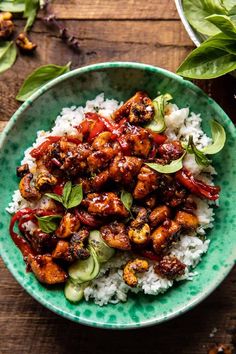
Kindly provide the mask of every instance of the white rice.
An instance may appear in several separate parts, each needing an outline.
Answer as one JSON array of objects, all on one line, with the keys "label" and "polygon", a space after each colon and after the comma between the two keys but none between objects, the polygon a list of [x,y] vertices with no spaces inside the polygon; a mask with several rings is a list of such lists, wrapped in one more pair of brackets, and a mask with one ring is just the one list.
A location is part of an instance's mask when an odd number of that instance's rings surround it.
[{"label": "white rice", "polygon": [[[93,280],[85,290],[84,295],[86,300],[93,299],[95,303],[101,306],[110,303],[116,303],[120,301],[126,301],[128,292],[144,292],[145,294],[156,295],[164,292],[173,285],[173,281],[162,278],[155,273],[152,263],[147,273],[138,274],[138,286],[133,289],[124,283],[122,276],[122,267],[130,257],[130,254],[123,252],[118,252],[110,261],[102,265],[99,275],[95,280]],[[197,273],[192,271],[208,248],[210,240],[203,240],[197,236],[204,236],[206,228],[213,227],[214,216],[214,212],[211,204],[204,200],[194,197],[197,206],[196,213],[199,219],[200,225],[195,235],[181,235],[179,241],[172,246],[170,253],[177,256],[186,266],[185,274],[176,280],[181,280],[186,279],[191,280]],[[41,144],[47,136],[54,135],[75,135],[77,132],[74,126],[79,125],[84,118],[85,112],[97,112],[107,117],[121,105],[115,100],[105,99],[103,92],[93,100],[87,102],[85,107],[79,107],[73,106],[69,108],[63,108],[61,113],[56,119],[55,124],[51,131],[39,131],[35,142],[33,148]],[[191,134],[195,144],[200,149],[211,143],[211,139],[202,131],[201,126],[202,119],[200,115],[189,111],[189,107],[180,109],[174,104],[169,104],[166,111],[165,121],[167,128],[165,132],[171,140],[180,139],[187,141]],[[199,166],[195,161],[194,156],[187,154],[184,160],[184,166],[193,173],[193,175],[207,183],[212,183],[212,177],[216,172],[213,166],[205,167]],[[6,210],[10,213],[14,213],[23,208],[28,207],[36,208],[41,203],[47,203],[47,198],[44,197],[39,203],[31,203],[23,199],[20,194],[19,189],[13,193],[12,201]],[[35,168],[35,159],[30,156],[31,147],[24,152],[26,153],[21,163],[28,163],[31,171],[34,172]]]}]

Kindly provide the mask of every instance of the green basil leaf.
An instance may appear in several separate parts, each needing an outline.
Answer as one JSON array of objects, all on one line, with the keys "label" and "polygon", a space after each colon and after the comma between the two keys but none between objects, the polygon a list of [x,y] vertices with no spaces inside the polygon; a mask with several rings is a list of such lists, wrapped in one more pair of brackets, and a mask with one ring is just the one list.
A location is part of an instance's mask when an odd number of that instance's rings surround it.
[{"label": "green basil leaf", "polygon": [[16,95],[16,99],[23,102],[26,100],[41,87],[50,81],[59,76],[69,71],[71,63],[70,62],[64,66],[59,66],[51,64],[39,67],[28,76],[24,82],[17,96]]},{"label": "green basil leaf", "polygon": [[206,154],[215,154],[222,150],[225,144],[226,138],[226,134],[224,129],[222,125],[217,122],[218,121],[213,120],[211,123],[211,131],[213,143],[212,144],[205,147],[202,151]]},{"label": "green basil leaf", "polygon": [[230,15],[232,20],[233,19],[235,23],[236,19],[234,19],[234,17],[236,14],[236,5],[235,5],[230,9],[228,15],[229,13],[229,17]]},{"label": "green basil leaf", "polygon": [[72,189],[72,184],[69,180],[64,186],[62,195],[63,203],[66,206],[70,197],[70,196]]},{"label": "green basil leaf", "polygon": [[37,12],[39,8],[39,0],[25,0],[25,6],[24,17],[27,18],[27,22],[25,27],[24,30],[26,33],[28,30],[33,24],[35,20],[37,13]]},{"label": "green basil leaf", "polygon": [[199,47],[192,51],[188,57],[184,61],[177,70],[177,73],[185,77],[193,78],[198,79],[208,79],[218,77],[223,75],[236,69],[236,56],[229,51],[233,51],[236,45],[231,42],[234,41],[225,35],[221,35],[213,37],[202,43]]},{"label": "green basil leaf", "polygon": [[148,166],[154,170],[160,173],[162,173],[167,174],[176,172],[180,170],[183,166],[183,161],[182,163],[183,157],[184,157],[186,153],[185,153],[178,159],[173,161],[169,164],[163,165],[156,163],[144,163]]},{"label": "green basil leaf", "polygon": [[24,12],[25,8],[25,4],[23,0],[21,2],[17,2],[10,0],[12,1],[8,0],[10,1],[4,1],[0,3],[0,11],[16,13]]},{"label": "green basil leaf", "polygon": [[215,14],[226,14],[226,10],[222,5],[220,0],[183,0],[183,7],[185,15],[191,25],[200,33],[204,35],[212,36],[220,32],[219,31],[218,28],[205,19],[208,16]]},{"label": "green basil leaf", "polygon": [[145,126],[147,128],[155,132],[159,132],[159,133],[163,132],[166,128],[165,119],[164,121],[165,111],[165,107],[172,98],[172,96],[171,95],[167,93],[168,94],[161,95],[154,99],[153,102],[155,113],[153,120]]},{"label": "green basil leaf", "polygon": [[2,73],[11,67],[14,63],[16,59],[17,54],[17,50],[15,45],[13,41],[7,41],[5,42],[0,42],[0,73]]},{"label": "green basil leaf", "polygon": [[67,208],[69,209],[77,206],[82,202],[83,198],[83,193],[82,184],[77,185],[73,186],[67,203]]},{"label": "green basil leaf", "polygon": [[63,203],[63,199],[62,196],[59,195],[54,193],[45,193],[45,197],[46,196],[61,203]]},{"label": "green basil leaf", "polygon": [[121,195],[121,200],[126,209],[130,212],[131,212],[132,202],[133,204],[133,199],[132,194],[124,190],[122,190]]},{"label": "green basil leaf", "polygon": [[39,224],[40,229],[45,233],[51,233],[55,231],[58,227],[59,226],[59,222],[58,221],[63,217],[59,215],[52,215],[50,216],[46,216],[40,217],[36,216]]},{"label": "green basil leaf", "polygon": [[231,11],[235,6],[236,8],[235,0],[221,0],[222,2],[222,4],[230,13]]},{"label": "green basil leaf", "polygon": [[229,17],[225,15],[212,15],[205,18],[219,28],[220,32],[221,31],[230,37],[234,39],[236,39],[236,27]]},{"label": "green basil leaf", "polygon": [[189,139],[187,151],[190,153],[195,155],[195,161],[196,161],[198,165],[205,166],[207,166],[206,167],[210,165],[211,161],[205,156],[203,152],[198,149],[195,145],[193,141],[193,137],[191,136],[190,135]]}]

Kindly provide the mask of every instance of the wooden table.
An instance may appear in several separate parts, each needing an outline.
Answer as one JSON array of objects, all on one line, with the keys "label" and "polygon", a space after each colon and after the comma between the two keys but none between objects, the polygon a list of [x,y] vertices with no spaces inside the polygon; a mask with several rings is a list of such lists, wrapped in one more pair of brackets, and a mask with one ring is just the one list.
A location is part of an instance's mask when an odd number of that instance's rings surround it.
[{"label": "wooden table", "polygon": [[[122,60],[148,63],[174,71],[193,47],[178,17],[173,0],[88,0],[84,1],[74,0],[55,0],[51,7],[57,16],[79,40],[81,48],[80,54],[72,52],[60,39],[57,33],[47,28],[39,15],[32,31],[32,39],[39,45],[34,57],[20,56],[13,68],[0,76],[0,129],[3,129],[13,113],[18,107],[15,96],[24,79],[32,70],[40,65],[51,63],[63,65],[71,60],[74,68],[97,62]],[[235,269],[212,295],[189,313],[162,325],[135,331],[108,331],[84,327],[59,317],[43,307],[28,295],[13,278],[0,260],[1,279],[0,284],[0,354],[51,354],[90,353],[103,354],[107,353],[168,354],[205,354],[210,344],[216,342],[229,343],[234,340],[236,329],[236,302]],[[236,121],[235,110],[235,80],[229,75],[219,79],[197,83],[222,106],[232,119]],[[16,20],[17,30],[23,29],[23,20]]]}]

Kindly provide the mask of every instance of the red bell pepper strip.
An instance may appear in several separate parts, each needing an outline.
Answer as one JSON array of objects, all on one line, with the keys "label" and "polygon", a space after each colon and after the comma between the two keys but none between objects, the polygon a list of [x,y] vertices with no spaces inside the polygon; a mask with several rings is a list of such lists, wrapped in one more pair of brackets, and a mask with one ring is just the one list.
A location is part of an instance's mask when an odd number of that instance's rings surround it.
[{"label": "red bell pepper strip", "polygon": [[13,241],[20,250],[22,253],[24,258],[26,259],[28,256],[29,255],[33,255],[35,254],[33,250],[26,240],[21,236],[14,231],[14,227],[16,223],[17,222],[24,216],[28,215],[29,216],[34,213],[35,213],[35,210],[34,210],[27,208],[19,211],[12,217],[9,228],[9,232],[11,236]]},{"label": "red bell pepper strip", "polygon": [[152,137],[153,137],[153,141],[158,145],[160,145],[164,143],[167,139],[167,136],[163,134],[156,133],[148,129],[145,130],[148,130]]},{"label": "red bell pepper strip", "polygon": [[160,261],[160,256],[156,255],[153,251],[149,250],[142,250],[141,253],[142,256],[153,261]]},{"label": "red bell pepper strip", "polygon": [[219,197],[220,187],[218,186],[214,186],[208,185],[199,180],[194,178],[192,174],[186,169],[182,169],[177,172],[176,172],[175,176],[177,181],[186,188],[192,193],[200,197],[202,197],[211,200],[217,200]]}]

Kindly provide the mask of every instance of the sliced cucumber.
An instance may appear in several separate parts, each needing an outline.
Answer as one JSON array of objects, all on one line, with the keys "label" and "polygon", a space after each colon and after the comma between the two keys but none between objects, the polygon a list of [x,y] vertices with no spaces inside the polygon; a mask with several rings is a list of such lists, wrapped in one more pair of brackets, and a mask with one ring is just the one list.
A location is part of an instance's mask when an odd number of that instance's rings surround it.
[{"label": "sliced cucumber", "polygon": [[89,281],[93,279],[98,275],[100,268],[96,253],[92,247],[90,245],[89,249],[90,253],[90,257],[88,259],[84,260],[79,260],[75,262],[70,266],[68,270],[69,276],[70,276],[73,283],[77,284],[81,284],[87,281]]},{"label": "sliced cucumber", "polygon": [[83,283],[83,285],[75,284],[71,281],[69,279],[66,283],[65,287],[64,292],[66,299],[70,301],[71,302],[78,302],[83,298],[84,292],[84,288],[86,287],[87,283]]},{"label": "sliced cucumber", "polygon": [[84,260],[78,260],[71,265],[68,270],[69,276],[78,283],[84,282],[89,280],[91,279],[91,275],[93,272],[95,265],[94,257],[91,254],[90,257],[88,259]]},{"label": "sliced cucumber", "polygon": [[94,230],[90,232],[89,241],[89,243],[95,251],[97,256],[98,261],[101,263],[107,262],[114,254],[115,252],[115,250],[107,245],[102,238],[102,237],[99,231],[98,230]]}]

